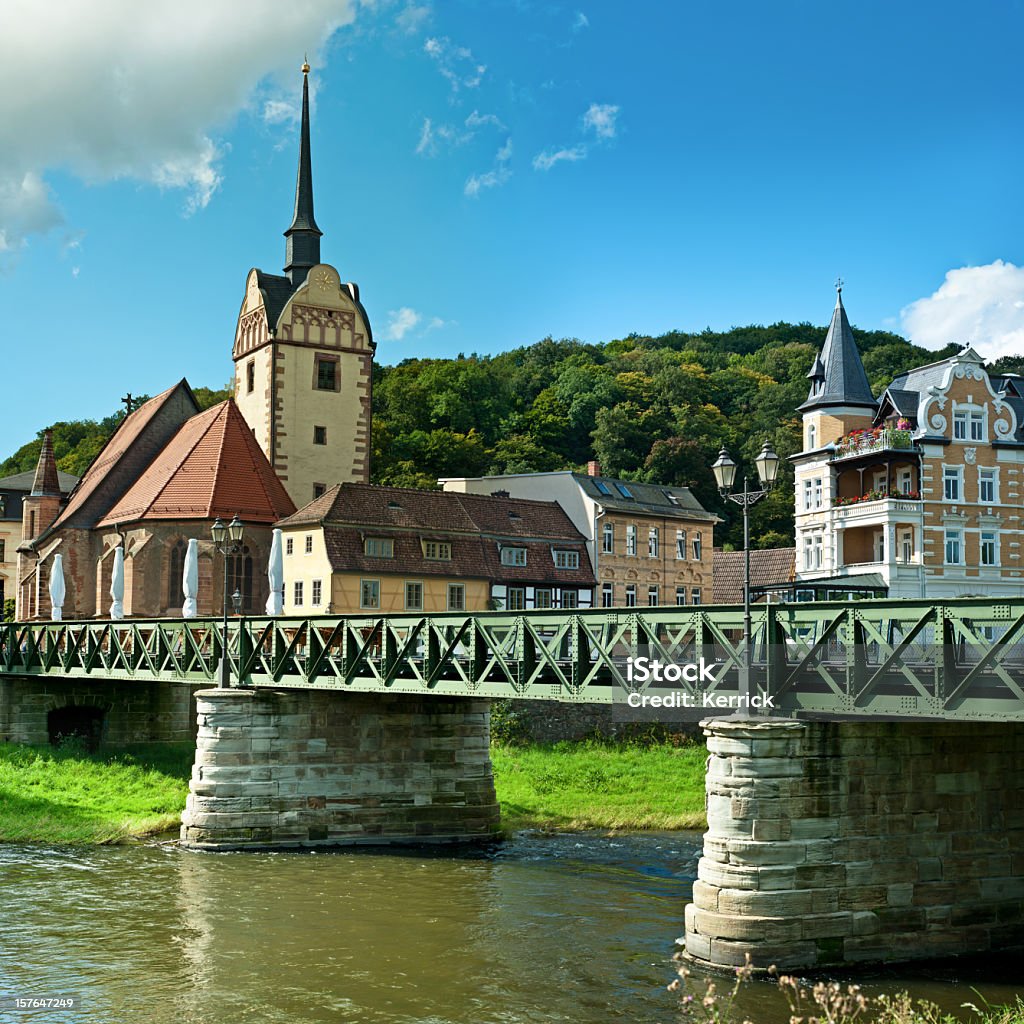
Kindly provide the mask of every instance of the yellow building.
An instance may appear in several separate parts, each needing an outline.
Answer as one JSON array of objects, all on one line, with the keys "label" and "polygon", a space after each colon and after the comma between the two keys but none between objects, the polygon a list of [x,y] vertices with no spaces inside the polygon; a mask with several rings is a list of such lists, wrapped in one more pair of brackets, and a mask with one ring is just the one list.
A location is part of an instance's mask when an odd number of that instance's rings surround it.
[{"label": "yellow building", "polygon": [[345,483],[331,488],[320,498],[279,523],[284,541],[284,611],[285,615],[438,613],[468,611],[592,607],[594,582],[583,537],[557,503]]}]

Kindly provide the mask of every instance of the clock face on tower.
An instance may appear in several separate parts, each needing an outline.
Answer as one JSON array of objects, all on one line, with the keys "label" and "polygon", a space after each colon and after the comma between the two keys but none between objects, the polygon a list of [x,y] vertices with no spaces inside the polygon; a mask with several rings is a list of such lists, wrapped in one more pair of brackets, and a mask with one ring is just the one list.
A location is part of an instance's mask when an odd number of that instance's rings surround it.
[{"label": "clock face on tower", "polygon": [[316,276],[316,283],[321,290],[326,290],[332,285],[332,276],[327,270],[319,272]]}]

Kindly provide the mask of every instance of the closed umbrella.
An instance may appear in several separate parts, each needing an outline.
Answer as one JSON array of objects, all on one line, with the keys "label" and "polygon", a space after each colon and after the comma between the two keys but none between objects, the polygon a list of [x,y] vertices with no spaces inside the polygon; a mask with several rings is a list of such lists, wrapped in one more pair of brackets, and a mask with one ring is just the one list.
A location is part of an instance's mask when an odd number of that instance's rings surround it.
[{"label": "closed umbrella", "polygon": [[62,564],[62,555],[57,553],[54,557],[50,575],[49,590],[51,605],[51,617],[53,621],[62,621],[62,610],[66,594],[66,588]]},{"label": "closed umbrella", "polygon": [[115,548],[110,591],[112,602],[110,610],[110,618],[116,620],[124,618],[123,600],[124,596],[124,551],[123,546],[119,545]]},{"label": "closed umbrella", "polygon": [[272,535],[272,543],[268,563],[268,576],[270,591],[265,607],[266,613],[270,615],[281,615],[283,608],[283,589],[284,585],[283,572],[283,552],[282,529],[274,529]]},{"label": "closed umbrella", "polygon": [[193,538],[188,541],[186,556],[184,563],[182,583],[185,601],[182,610],[182,614],[184,618],[197,617],[198,569],[198,540]]}]

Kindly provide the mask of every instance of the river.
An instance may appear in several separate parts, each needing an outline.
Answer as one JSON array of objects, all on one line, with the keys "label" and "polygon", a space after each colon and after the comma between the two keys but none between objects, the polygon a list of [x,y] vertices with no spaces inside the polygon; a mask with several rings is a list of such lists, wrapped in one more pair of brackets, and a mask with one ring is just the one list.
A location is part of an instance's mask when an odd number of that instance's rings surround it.
[{"label": "river", "polygon": [[[15,1011],[5,998],[0,1021],[103,1024],[254,1024],[352,1021],[373,1024],[484,1024],[669,1022],[681,1020],[674,998],[664,987],[675,976],[671,956],[696,869],[701,837],[696,833],[644,834],[614,837],[591,833],[521,837],[492,852],[470,855],[362,852],[203,855],[181,851],[171,844],[82,848],[0,846],[0,997],[79,995],[81,1011]],[[955,1011],[977,986],[991,1002],[1008,1001],[1024,989],[1005,975],[986,979],[977,967],[952,973],[911,970],[869,984],[872,991],[910,990]],[[783,1024],[789,1014],[770,983],[747,986],[740,1006],[760,1024]]]}]

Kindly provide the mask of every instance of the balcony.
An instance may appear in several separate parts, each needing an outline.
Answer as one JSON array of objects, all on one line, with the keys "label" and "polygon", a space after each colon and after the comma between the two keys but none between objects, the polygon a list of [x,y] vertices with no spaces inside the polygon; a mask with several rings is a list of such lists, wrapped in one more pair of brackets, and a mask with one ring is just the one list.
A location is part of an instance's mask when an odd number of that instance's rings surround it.
[{"label": "balcony", "polygon": [[922,503],[916,492],[905,495],[888,495],[883,492],[869,492],[862,496],[854,498],[837,498],[833,506],[832,521],[838,526],[852,526],[870,523],[881,524],[898,521],[912,523],[920,522],[922,514]]},{"label": "balcony", "polygon": [[838,440],[835,444],[830,461],[834,462],[892,451],[905,452],[909,454],[917,454],[921,451],[914,443],[913,436],[909,430],[886,427],[854,431]]}]

